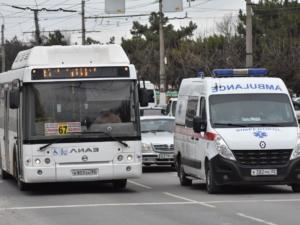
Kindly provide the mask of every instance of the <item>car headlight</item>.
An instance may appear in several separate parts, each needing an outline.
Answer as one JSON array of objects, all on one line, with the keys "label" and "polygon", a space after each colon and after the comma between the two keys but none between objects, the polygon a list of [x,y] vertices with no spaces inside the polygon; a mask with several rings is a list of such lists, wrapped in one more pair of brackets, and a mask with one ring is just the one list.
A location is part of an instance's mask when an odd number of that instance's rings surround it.
[{"label": "car headlight", "polygon": [[292,160],[296,158],[300,157],[300,142],[299,140],[296,146],[291,155],[290,160]]},{"label": "car headlight", "polygon": [[152,152],[152,148],[150,144],[142,143],[142,153]]},{"label": "car headlight", "polygon": [[224,140],[218,135],[215,140],[216,145],[216,149],[221,156],[227,159],[233,160],[236,161],[236,160],[233,154],[229,148],[228,147]]}]

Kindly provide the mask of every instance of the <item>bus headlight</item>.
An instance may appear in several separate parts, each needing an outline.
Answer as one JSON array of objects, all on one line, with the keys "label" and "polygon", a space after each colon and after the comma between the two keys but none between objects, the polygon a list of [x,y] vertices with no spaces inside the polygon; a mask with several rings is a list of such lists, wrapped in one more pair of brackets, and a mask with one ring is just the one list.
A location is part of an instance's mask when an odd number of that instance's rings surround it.
[{"label": "bus headlight", "polygon": [[152,148],[150,144],[144,143],[142,143],[142,153],[152,152]]},{"label": "bus headlight", "polygon": [[228,147],[224,140],[218,135],[215,140],[216,145],[216,149],[221,156],[227,159],[229,159],[235,161],[236,161],[236,160],[233,154],[229,148]]},{"label": "bus headlight", "polygon": [[290,160],[292,160],[296,158],[300,157],[300,142],[298,142],[296,147],[293,151],[291,155]]},{"label": "bus headlight", "polygon": [[131,155],[127,155],[127,161],[132,161],[133,160],[133,156]]},{"label": "bus headlight", "polygon": [[35,159],[35,164],[41,164],[41,160],[38,158]]}]

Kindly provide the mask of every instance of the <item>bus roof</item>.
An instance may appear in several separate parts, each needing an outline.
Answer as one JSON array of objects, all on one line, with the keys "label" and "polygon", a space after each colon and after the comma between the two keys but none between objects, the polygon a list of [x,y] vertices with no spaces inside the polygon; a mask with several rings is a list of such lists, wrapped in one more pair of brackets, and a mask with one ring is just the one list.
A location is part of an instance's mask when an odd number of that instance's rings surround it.
[{"label": "bus roof", "polygon": [[30,49],[19,52],[12,66],[12,70],[17,69],[34,66],[34,67],[45,66],[76,66],[79,64],[83,65],[84,64],[92,66],[96,64],[129,64],[129,60],[126,54],[120,45],[96,45],[82,46],[78,45],[70,46],[37,46]]}]

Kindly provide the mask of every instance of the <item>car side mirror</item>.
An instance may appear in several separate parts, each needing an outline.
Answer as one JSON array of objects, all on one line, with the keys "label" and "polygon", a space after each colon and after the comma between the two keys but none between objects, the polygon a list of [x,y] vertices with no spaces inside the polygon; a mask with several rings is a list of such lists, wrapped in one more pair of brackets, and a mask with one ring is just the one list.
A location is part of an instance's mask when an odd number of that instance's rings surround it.
[{"label": "car side mirror", "polygon": [[207,122],[208,121],[204,120],[198,116],[195,116],[193,119],[193,129],[195,133],[197,133],[206,132],[207,126]]},{"label": "car side mirror", "polygon": [[9,93],[9,100],[10,108],[13,109],[18,109],[20,105],[20,92],[19,88],[13,88]]}]

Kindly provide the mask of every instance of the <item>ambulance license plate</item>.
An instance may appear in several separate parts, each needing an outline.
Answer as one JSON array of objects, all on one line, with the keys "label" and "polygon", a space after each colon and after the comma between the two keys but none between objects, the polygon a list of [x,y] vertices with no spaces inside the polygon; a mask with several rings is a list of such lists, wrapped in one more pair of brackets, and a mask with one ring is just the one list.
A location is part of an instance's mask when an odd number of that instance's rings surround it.
[{"label": "ambulance license plate", "polygon": [[93,176],[98,175],[98,169],[75,169],[71,170],[73,176]]},{"label": "ambulance license plate", "polygon": [[277,169],[251,169],[251,176],[276,176],[277,174]]}]

